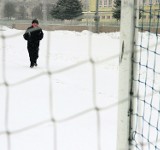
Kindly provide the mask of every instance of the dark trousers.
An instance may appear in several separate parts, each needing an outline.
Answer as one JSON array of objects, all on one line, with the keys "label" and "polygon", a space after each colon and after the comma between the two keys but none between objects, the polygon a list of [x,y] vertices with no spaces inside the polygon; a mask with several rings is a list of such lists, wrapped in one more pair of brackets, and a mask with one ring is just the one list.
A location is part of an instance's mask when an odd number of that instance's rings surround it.
[{"label": "dark trousers", "polygon": [[32,64],[36,63],[39,56],[39,41],[38,43],[36,42],[32,43],[34,42],[30,43],[28,43],[28,48],[27,46],[28,50],[29,56],[31,64]]}]

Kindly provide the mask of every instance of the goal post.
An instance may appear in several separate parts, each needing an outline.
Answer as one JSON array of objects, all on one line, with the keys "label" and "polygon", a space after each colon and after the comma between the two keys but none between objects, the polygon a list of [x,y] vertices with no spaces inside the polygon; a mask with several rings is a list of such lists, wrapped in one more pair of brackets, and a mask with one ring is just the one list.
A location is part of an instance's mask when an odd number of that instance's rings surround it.
[{"label": "goal post", "polygon": [[137,1],[135,0],[121,0],[121,8],[120,37],[120,42],[119,63],[119,81],[118,102],[118,108],[117,133],[117,150],[128,150],[130,149],[129,144],[130,122],[130,116],[129,114],[131,98],[130,94],[131,92],[133,69],[132,60],[132,56],[134,49],[134,44],[136,17],[136,11]]}]

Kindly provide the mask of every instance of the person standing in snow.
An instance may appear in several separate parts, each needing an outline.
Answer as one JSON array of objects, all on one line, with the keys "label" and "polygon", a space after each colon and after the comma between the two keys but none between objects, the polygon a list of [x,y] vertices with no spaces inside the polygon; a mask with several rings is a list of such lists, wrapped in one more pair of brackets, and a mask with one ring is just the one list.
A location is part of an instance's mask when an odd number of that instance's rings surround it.
[{"label": "person standing in snow", "polygon": [[29,55],[30,61],[30,67],[33,68],[35,66],[37,66],[37,60],[39,56],[38,54],[39,52],[39,48],[40,40],[44,39],[43,38],[43,34],[44,35],[42,30],[39,26],[38,27],[39,23],[37,19],[35,19],[32,21],[32,25],[29,27],[27,29],[23,36],[26,41],[27,39],[27,47]]}]

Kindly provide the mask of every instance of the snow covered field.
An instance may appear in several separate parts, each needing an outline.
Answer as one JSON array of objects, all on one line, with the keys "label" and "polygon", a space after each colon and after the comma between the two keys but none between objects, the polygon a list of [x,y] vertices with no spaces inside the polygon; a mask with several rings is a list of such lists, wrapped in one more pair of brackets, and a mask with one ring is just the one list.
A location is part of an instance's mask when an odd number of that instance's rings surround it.
[{"label": "snow covered field", "polygon": [[[0,36],[1,34],[0,47],[0,106],[0,150],[12,150],[87,150],[96,150],[98,149],[105,150],[109,148],[113,150],[116,148],[117,120],[117,107],[118,67],[119,33],[114,33],[104,34],[106,33],[97,34],[86,31],[81,32],[59,31],[50,32],[44,31],[44,38],[40,44],[40,50],[38,62],[38,67],[33,69],[29,68],[29,59],[26,46],[26,42],[22,36],[25,31],[16,30],[5,27],[1,27]],[[3,86],[4,81],[8,82],[9,86]],[[10,131],[9,139],[5,131]]]},{"label": "snow covered field", "polygon": [[[0,27],[0,117],[0,150],[90,150],[116,150],[117,128],[117,107],[118,79],[119,37],[119,32],[115,33],[102,33],[98,34],[87,31],[80,32],[62,31],[54,31],[50,32],[44,31],[44,38],[41,42],[38,63],[39,66],[31,69],[27,49],[26,42],[23,38],[24,31],[14,29],[10,29],[6,27]],[[155,34],[151,34],[149,40],[147,31],[139,35],[139,42],[143,47],[147,47],[154,52],[156,49],[159,54],[160,44]],[[145,66],[147,61],[149,61],[148,66],[154,68],[158,72],[159,70],[159,63],[158,55],[156,60],[152,52],[148,54],[144,50],[140,56],[138,52],[138,61],[141,56],[141,63]],[[140,105],[142,109],[136,111],[143,113],[143,108],[145,108],[145,115],[146,119],[150,120],[152,125],[156,126],[159,116],[154,108],[151,113],[150,109],[142,103]],[[153,72],[147,70],[147,84],[153,86],[154,81],[154,87],[158,92],[160,85],[159,81],[160,77],[158,73],[154,79]],[[157,133],[151,126],[149,133],[148,124],[144,126],[144,136],[150,136],[150,141],[156,141]],[[159,93],[154,93],[154,100],[152,103],[155,108],[159,109]],[[146,67],[139,68],[141,81],[145,81],[146,75]],[[140,85],[139,91],[140,97],[144,98],[144,83]],[[145,88],[150,95],[145,98],[149,103],[152,95],[151,88]],[[148,145],[144,145],[143,149],[147,150]],[[153,150],[151,145],[150,150]]]}]

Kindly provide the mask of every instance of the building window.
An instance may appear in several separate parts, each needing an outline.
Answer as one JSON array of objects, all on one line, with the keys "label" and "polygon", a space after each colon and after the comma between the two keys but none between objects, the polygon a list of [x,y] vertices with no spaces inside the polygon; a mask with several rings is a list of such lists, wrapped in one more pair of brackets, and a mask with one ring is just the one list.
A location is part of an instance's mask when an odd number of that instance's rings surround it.
[{"label": "building window", "polygon": [[102,19],[105,19],[105,16],[102,16]]},{"label": "building window", "polygon": [[103,5],[103,0],[99,0],[99,7],[102,7]]},{"label": "building window", "polygon": [[103,7],[112,6],[112,4],[113,0],[99,0],[99,7]]},{"label": "building window", "polygon": [[108,6],[107,5],[107,0],[104,0],[104,7]]},{"label": "building window", "polygon": [[112,0],[109,0],[109,6],[112,6]]},{"label": "building window", "polygon": [[99,0],[99,6],[102,7],[107,7],[108,4],[108,0]]}]

